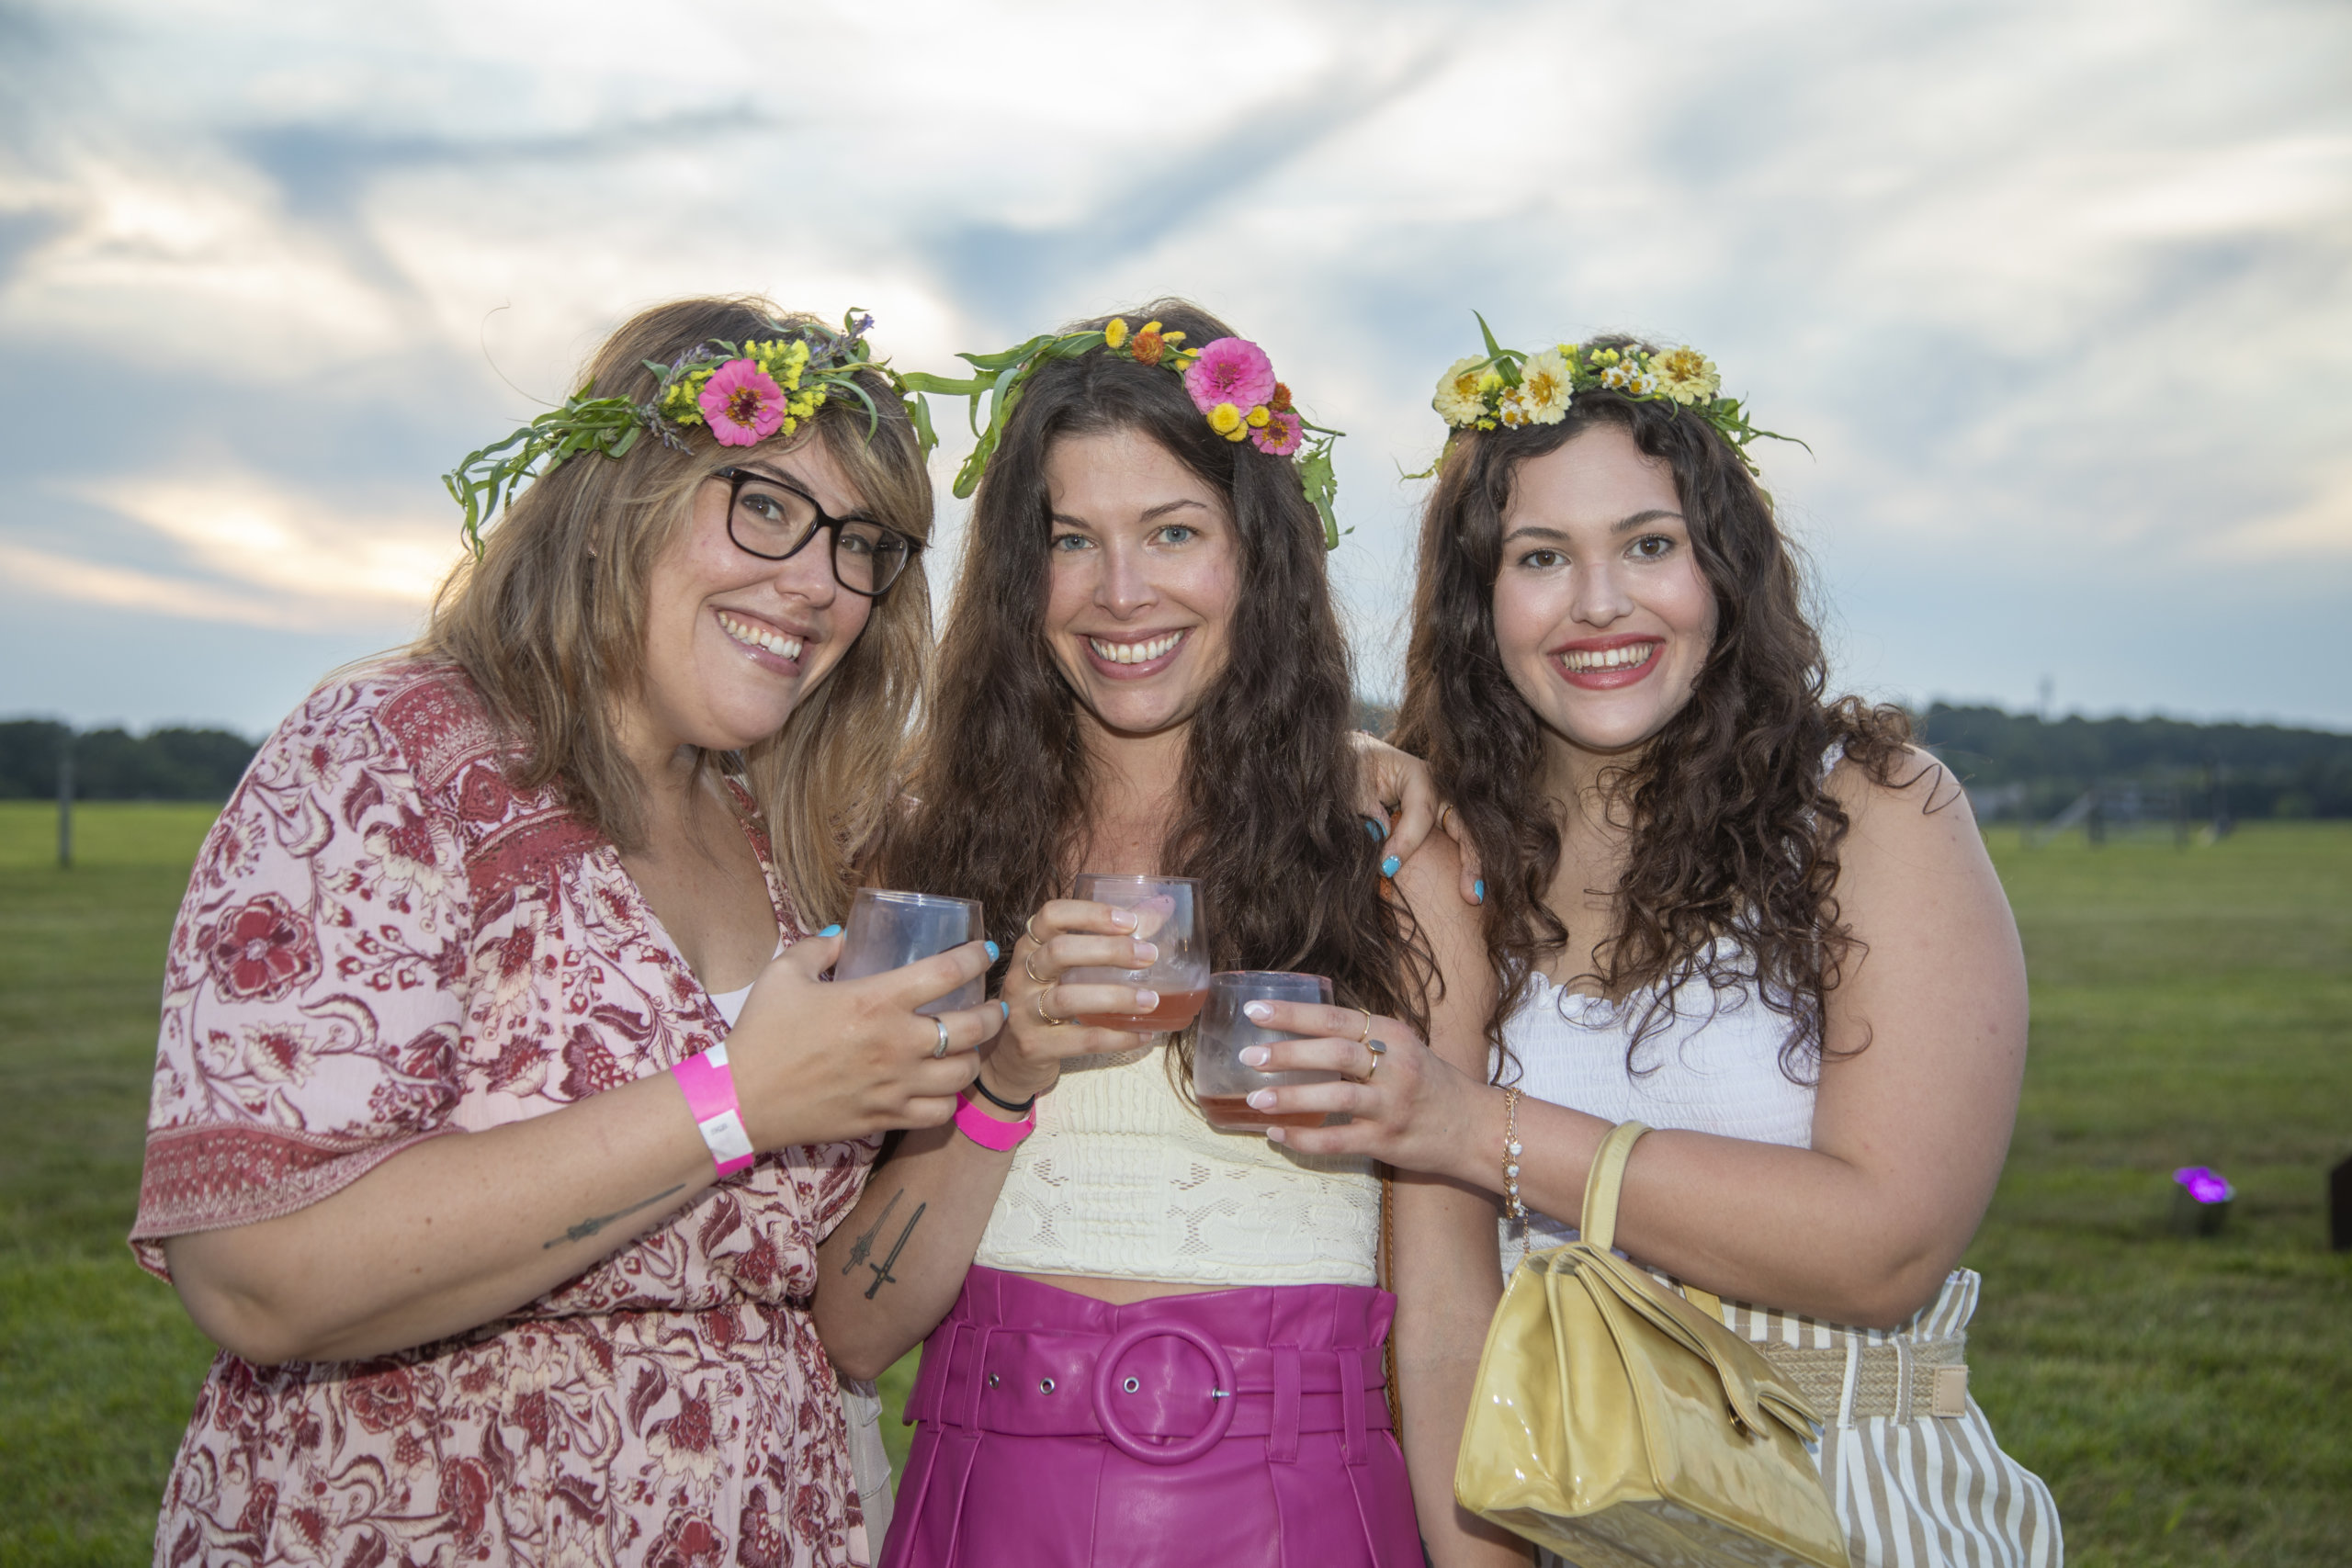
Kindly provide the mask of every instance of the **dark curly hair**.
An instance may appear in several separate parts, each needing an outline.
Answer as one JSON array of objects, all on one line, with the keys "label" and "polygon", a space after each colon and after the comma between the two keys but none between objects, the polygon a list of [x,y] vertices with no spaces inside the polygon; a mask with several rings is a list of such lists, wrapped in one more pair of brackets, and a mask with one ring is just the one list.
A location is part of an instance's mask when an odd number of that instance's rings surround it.
[{"label": "dark curly hair", "polygon": [[[1612,815],[1631,827],[1628,864],[1615,890],[1618,927],[1595,944],[1599,972],[1582,975],[1613,998],[1650,992],[1627,1057],[1672,1020],[1675,987],[1702,976],[1715,994],[1751,984],[1789,1023],[1780,1066],[1793,1081],[1811,1081],[1819,1069],[1822,1004],[1857,945],[1834,897],[1847,815],[1826,790],[1822,763],[1831,746],[1883,783],[1907,759],[1908,720],[1900,709],[1825,698],[1826,670],[1820,637],[1805,614],[1799,563],[1740,455],[1708,423],[1670,404],[1600,390],[1579,392],[1561,423],[1456,434],[1422,519],[1412,632],[1396,743],[1426,758],[1473,840],[1485,872],[1484,937],[1501,985],[1487,1033],[1501,1066],[1502,1023],[1522,1002],[1543,961],[1566,950],[1570,932],[1544,901],[1561,857],[1563,816],[1543,792],[1544,727],[1510,682],[1497,644],[1492,599],[1502,559],[1502,525],[1517,468],[1604,423],[1625,428],[1642,452],[1670,466],[1696,560],[1715,599],[1718,630],[1689,699],[1637,756],[1600,776]],[[1737,953],[1715,950],[1723,935],[1736,937]],[[1599,347],[1649,346],[1610,336]]]},{"label": "dark curly hair", "polygon": [[[982,900],[990,931],[1008,953],[1026,915],[1069,890],[1086,840],[1093,782],[1071,691],[1052,657],[1044,626],[1050,577],[1046,457],[1057,438],[1127,430],[1152,439],[1228,500],[1241,558],[1227,667],[1190,725],[1177,818],[1169,827],[1159,862],[1166,873],[1202,880],[1215,969],[1295,970],[1329,976],[1340,1004],[1403,1018],[1425,1031],[1430,964],[1406,911],[1385,894],[1377,847],[1354,809],[1360,768],[1347,738],[1353,716],[1351,661],[1329,590],[1321,525],[1291,462],[1214,434],[1176,376],[1100,350],[1041,366],[1027,381],[976,495],[963,562],[935,665],[939,674],[908,777],[912,800],[888,829],[868,880]],[[1196,346],[1235,333],[1195,306],[1168,299],[1123,313],[1129,321],[1156,319]],[[1189,1083],[1190,1034],[1171,1053],[1171,1069]],[[1066,330],[1099,329],[1108,317]]]}]

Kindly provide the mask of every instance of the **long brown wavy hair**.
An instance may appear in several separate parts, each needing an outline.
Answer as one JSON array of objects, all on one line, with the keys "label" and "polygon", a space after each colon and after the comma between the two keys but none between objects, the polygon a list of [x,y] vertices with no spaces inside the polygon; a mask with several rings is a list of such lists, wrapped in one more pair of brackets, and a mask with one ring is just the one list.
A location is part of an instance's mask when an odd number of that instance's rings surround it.
[{"label": "long brown wavy hair", "polygon": [[[620,704],[642,686],[648,583],[655,560],[690,518],[695,494],[717,469],[744,461],[745,448],[720,448],[707,429],[679,434],[683,448],[643,437],[621,458],[577,456],[530,484],[486,537],[482,557],[461,564],[441,586],[428,628],[412,651],[457,664],[471,678],[513,748],[508,771],[518,789],[560,785],[575,815],[627,850],[640,840],[644,783],[619,744]],[[930,599],[919,556],[881,599],[850,652],[798,705],[780,730],[740,756],[706,754],[696,763],[740,773],[762,809],[780,870],[802,916],[812,924],[842,918],[853,885],[848,848],[872,837],[927,668],[931,641]],[[910,420],[880,376],[862,376],[881,416],[870,432],[867,409],[849,398],[832,399],[799,432],[762,444],[768,451],[821,439],[877,522],[920,541],[931,534],[933,493]],[[645,361],[664,363],[705,341],[774,337],[776,328],[820,327],[815,319],[750,296],[683,299],[642,310],[597,349],[583,380],[595,395],[649,399],[659,381]]]},{"label": "long brown wavy hair", "polygon": [[[1070,689],[1052,656],[1044,627],[1050,578],[1047,454],[1060,438],[1129,430],[1157,443],[1228,500],[1241,558],[1227,666],[1190,725],[1177,814],[1163,840],[1160,870],[1203,881],[1214,968],[1295,970],[1329,976],[1340,1002],[1426,1025],[1427,951],[1377,873],[1380,852],[1355,809],[1359,766],[1350,747],[1353,685],[1347,649],[1329,594],[1320,525],[1290,462],[1215,434],[1174,374],[1100,351],[1043,366],[1029,379],[977,493],[965,555],[937,658],[938,679],[909,776],[912,802],[890,824],[868,882],[981,899],[990,933],[1009,953],[1026,916],[1069,890],[1085,847],[1095,780]],[[1223,323],[1186,302],[1164,299],[1123,314],[1129,320],[1157,319],[1195,345],[1235,334]],[[1189,1083],[1190,1034],[1170,1054],[1170,1072]],[[1065,330],[1099,328],[1108,317]]]},{"label": "long brown wavy hair", "polygon": [[[1696,559],[1714,598],[1718,631],[1689,699],[1634,760],[1603,771],[1600,784],[1612,818],[1630,827],[1628,862],[1615,891],[1616,927],[1595,944],[1599,971],[1579,976],[1615,998],[1648,994],[1627,1058],[1674,1017],[1674,989],[1702,976],[1715,995],[1752,985],[1789,1023],[1780,1066],[1793,1081],[1809,1082],[1819,1071],[1822,1006],[1858,943],[1840,918],[1835,890],[1848,816],[1826,790],[1823,763],[1831,746],[1884,783],[1907,757],[1908,720],[1899,709],[1826,697],[1826,668],[1820,637],[1805,613],[1800,566],[1767,498],[1733,448],[1710,424],[1667,403],[1580,391],[1560,423],[1457,433],[1444,456],[1420,530],[1414,620],[1396,743],[1424,757],[1474,840],[1485,874],[1484,937],[1501,985],[1487,1033],[1499,1053],[1503,1021],[1522,1003],[1543,962],[1565,951],[1572,933],[1544,901],[1561,855],[1565,805],[1544,793],[1544,727],[1510,682],[1496,640],[1492,594],[1502,563],[1502,523],[1518,468],[1602,423],[1624,427],[1643,452],[1670,467]],[[1736,953],[1716,951],[1722,936],[1736,937]],[[1611,336],[1598,344],[1625,348],[1635,340]]]}]

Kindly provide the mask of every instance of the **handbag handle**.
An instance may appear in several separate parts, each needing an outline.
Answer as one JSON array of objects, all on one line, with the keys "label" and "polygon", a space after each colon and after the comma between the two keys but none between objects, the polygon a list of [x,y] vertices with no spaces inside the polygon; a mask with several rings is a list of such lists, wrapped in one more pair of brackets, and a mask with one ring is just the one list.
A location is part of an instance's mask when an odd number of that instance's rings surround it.
[{"label": "handbag handle", "polygon": [[1579,1228],[1581,1240],[1607,1252],[1611,1247],[1624,1168],[1634,1143],[1651,1129],[1641,1122],[1629,1121],[1616,1124],[1603,1139],[1592,1160],[1584,1194]]},{"label": "handbag handle", "polygon": [[[1614,1125],[1596,1152],[1588,1178],[1580,1224],[1580,1238],[1605,1250],[1611,1247],[1624,1168],[1634,1144],[1650,1129],[1635,1121]],[[1721,1300],[1717,1295],[1684,1282],[1680,1288],[1683,1295],[1712,1319],[1721,1322]]]}]

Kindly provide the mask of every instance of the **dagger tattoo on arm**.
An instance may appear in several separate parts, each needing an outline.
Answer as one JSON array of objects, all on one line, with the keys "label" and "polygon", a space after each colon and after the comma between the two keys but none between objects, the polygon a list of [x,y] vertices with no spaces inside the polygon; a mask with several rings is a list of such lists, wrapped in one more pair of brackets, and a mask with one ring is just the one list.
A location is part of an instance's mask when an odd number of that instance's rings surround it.
[{"label": "dagger tattoo on arm", "polygon": [[880,1230],[903,1196],[903,1187],[895,1192],[871,1226],[854,1238],[841,1273],[846,1276],[866,1261]]},{"label": "dagger tattoo on arm", "polygon": [[876,1278],[865,1293],[866,1300],[872,1301],[883,1284],[897,1282],[891,1269],[911,1234],[927,1209],[927,1202],[919,1204],[898,1238],[889,1255],[879,1264],[867,1264]]}]

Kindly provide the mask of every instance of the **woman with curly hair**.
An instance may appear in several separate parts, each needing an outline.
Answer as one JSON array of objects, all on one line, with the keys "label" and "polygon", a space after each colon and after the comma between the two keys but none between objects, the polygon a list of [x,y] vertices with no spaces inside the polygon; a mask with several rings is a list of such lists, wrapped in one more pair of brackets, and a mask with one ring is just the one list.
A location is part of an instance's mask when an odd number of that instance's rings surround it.
[{"label": "woman with curly hair", "polygon": [[953,1130],[909,1133],[822,1256],[817,1320],[838,1366],[869,1377],[928,1336],[910,1412],[919,1425],[882,1561],[892,1568],[1255,1562],[1405,1567],[1420,1563],[1411,1501],[1384,1396],[1383,1352],[1396,1300],[1376,1286],[1381,1190],[1366,1159],[1302,1157],[1254,1134],[1215,1130],[1190,1097],[1191,1034],[1155,1050],[1148,1022],[1107,1029],[1074,1020],[1152,1013],[1156,993],[1101,976],[1148,967],[1154,949],[1128,911],[1069,897],[1081,872],[1196,878],[1214,970],[1287,970],[1328,976],[1347,1019],[1401,1039],[1426,1022],[1423,961],[1392,886],[1458,902],[1452,882],[1420,888],[1424,861],[1369,833],[1356,807],[1368,768],[1350,737],[1353,683],[1331,596],[1300,419],[1260,351],[1195,308],[1165,300],[1134,315],[1096,321],[974,364],[1001,373],[963,568],[905,816],[893,824],[873,880],[981,898],[1002,945],[1008,1021]]},{"label": "woman with curly hair", "polygon": [[808,1319],[818,1242],[854,1201],[882,1130],[944,1122],[1002,1015],[995,1003],[931,1018],[914,1010],[981,976],[993,956],[978,942],[887,975],[822,985],[850,889],[849,848],[871,830],[931,649],[922,551],[933,509],[916,425],[862,338],[753,299],[687,299],[643,311],[601,347],[582,393],[451,476],[469,509],[539,472],[445,588],[418,645],[329,677],[264,745],[201,851],[172,942],[135,1248],[220,1348],[173,1468],[154,1547],[157,1562],[836,1564],[870,1561],[835,1376]]},{"label": "woman with curly hair", "polygon": [[[2044,1484],[2003,1455],[1966,1388],[1962,1345],[1979,1280],[1956,1265],[1993,1194],[2012,1126],[2027,1043],[2027,987],[2016,928],[1961,789],[1934,758],[1910,746],[1901,713],[1825,697],[1826,667],[1792,556],[1743,452],[1757,432],[1698,354],[1611,339],[1526,355],[1495,348],[1448,371],[1436,404],[1454,428],[1425,513],[1399,743],[1427,757],[1484,868],[1484,1072],[1466,1075],[1430,1050],[1392,1050],[1375,1081],[1262,1091],[1279,1110],[1350,1111],[1352,1124],[1283,1134],[1298,1150],[1366,1154],[1453,1182],[1459,1225],[1399,1239],[1458,1256],[1457,1334],[1431,1385],[1460,1413],[1502,1277],[1476,1236],[1502,1207],[1501,1264],[1569,1238],[1600,1142],[1620,1122],[1648,1124],[1624,1176],[1616,1244],[1652,1270],[1720,1297],[1723,1322],[1758,1345],[1826,1416],[1817,1458],[1856,1564],[2050,1564],[2061,1561],[2058,1519]],[[1521,1561],[1527,1550],[1458,1515],[1439,1559]],[[1351,1043],[1328,1040],[1272,1046],[1270,1066],[1350,1066]],[[1444,1497],[1450,1467],[1417,1477],[1426,1523]]]}]

